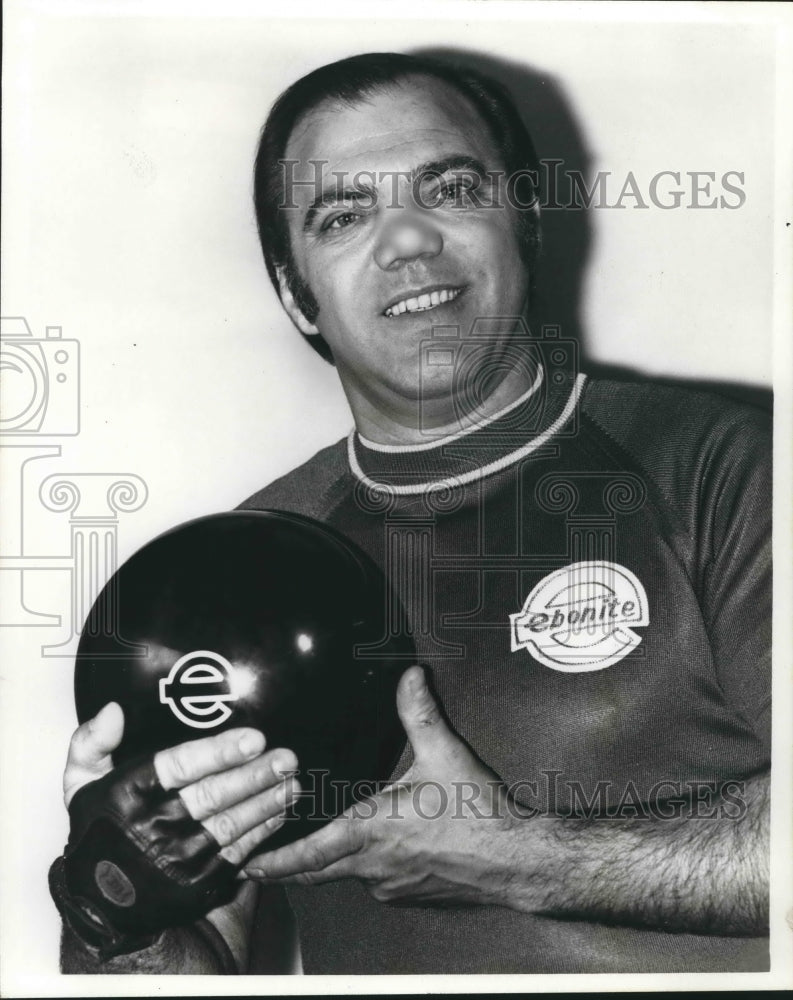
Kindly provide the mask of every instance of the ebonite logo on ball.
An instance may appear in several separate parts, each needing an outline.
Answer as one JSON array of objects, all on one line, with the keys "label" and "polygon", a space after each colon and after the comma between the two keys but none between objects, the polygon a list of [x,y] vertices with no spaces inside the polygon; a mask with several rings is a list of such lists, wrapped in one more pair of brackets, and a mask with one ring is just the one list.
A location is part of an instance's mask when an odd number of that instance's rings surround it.
[{"label": "ebonite logo on ball", "polygon": [[212,651],[200,650],[187,653],[174,663],[167,677],[159,680],[159,699],[162,704],[167,705],[180,721],[191,727],[205,729],[216,727],[226,721],[232,715],[227,703],[237,701],[238,695],[232,689],[233,666],[222,656]]},{"label": "ebonite logo on ball", "polygon": [[641,637],[631,627],[649,625],[646,593],[643,586],[632,572],[614,563],[593,561],[575,563],[553,572],[541,580],[528,596],[521,612],[510,615],[512,652],[525,648],[535,660],[555,670],[566,672],[584,672],[602,669],[617,663],[641,642]]}]

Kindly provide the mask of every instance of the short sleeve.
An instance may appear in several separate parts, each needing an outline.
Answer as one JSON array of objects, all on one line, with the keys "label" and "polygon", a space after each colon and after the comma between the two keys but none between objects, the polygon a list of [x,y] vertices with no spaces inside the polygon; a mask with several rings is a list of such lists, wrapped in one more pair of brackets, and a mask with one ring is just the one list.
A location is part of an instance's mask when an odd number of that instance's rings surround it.
[{"label": "short sleeve", "polygon": [[751,724],[768,749],[770,744],[772,577],[771,532],[772,497],[771,438],[764,415],[744,410],[744,420],[723,429],[703,471],[699,509],[707,525],[705,535],[709,540],[702,569],[702,606],[720,685],[736,710]]}]

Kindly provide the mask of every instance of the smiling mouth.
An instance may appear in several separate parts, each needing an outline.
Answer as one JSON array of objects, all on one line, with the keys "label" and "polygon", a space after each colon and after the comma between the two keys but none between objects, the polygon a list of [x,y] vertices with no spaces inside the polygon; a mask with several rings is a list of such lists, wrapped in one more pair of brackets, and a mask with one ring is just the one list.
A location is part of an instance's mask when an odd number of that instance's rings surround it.
[{"label": "smiling mouth", "polygon": [[427,311],[436,307],[453,301],[463,292],[464,288],[451,286],[434,290],[420,295],[399,300],[384,310],[384,315],[390,319],[408,313],[417,313]]}]

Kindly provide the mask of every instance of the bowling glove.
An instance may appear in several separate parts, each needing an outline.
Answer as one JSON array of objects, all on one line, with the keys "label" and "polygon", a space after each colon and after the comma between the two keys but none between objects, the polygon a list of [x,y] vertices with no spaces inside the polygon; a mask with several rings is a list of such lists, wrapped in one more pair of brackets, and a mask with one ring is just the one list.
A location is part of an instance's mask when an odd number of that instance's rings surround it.
[{"label": "bowling glove", "polygon": [[64,853],[50,868],[50,891],[65,923],[101,961],[145,948],[154,943],[164,928],[196,923],[212,909],[228,901],[234,893],[236,868],[219,855],[220,846],[212,835],[189,814],[177,791],[164,791],[157,778],[152,756],[124,763],[101,778],[82,787],[75,793],[69,806],[70,834]]}]

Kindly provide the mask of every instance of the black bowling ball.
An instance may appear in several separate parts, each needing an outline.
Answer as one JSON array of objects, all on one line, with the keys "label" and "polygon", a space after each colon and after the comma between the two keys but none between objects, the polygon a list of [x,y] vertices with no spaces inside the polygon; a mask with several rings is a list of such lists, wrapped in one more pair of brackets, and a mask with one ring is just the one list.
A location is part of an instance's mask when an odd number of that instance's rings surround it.
[{"label": "black bowling ball", "polygon": [[297,839],[330,819],[391,775],[406,740],[396,711],[395,694],[399,676],[415,658],[398,602],[389,594],[385,578],[373,561],[338,533],[309,518],[277,511],[214,514],[176,527],[144,546],[116,572],[96,600],[80,638],[75,671],[75,700],[80,724],[95,715],[107,702],[118,701],[125,715],[124,741],[113,755],[115,764],[237,726],[252,726],[264,732],[269,747],[286,746],[297,754],[304,793],[281,831],[262,845],[263,850]]}]

